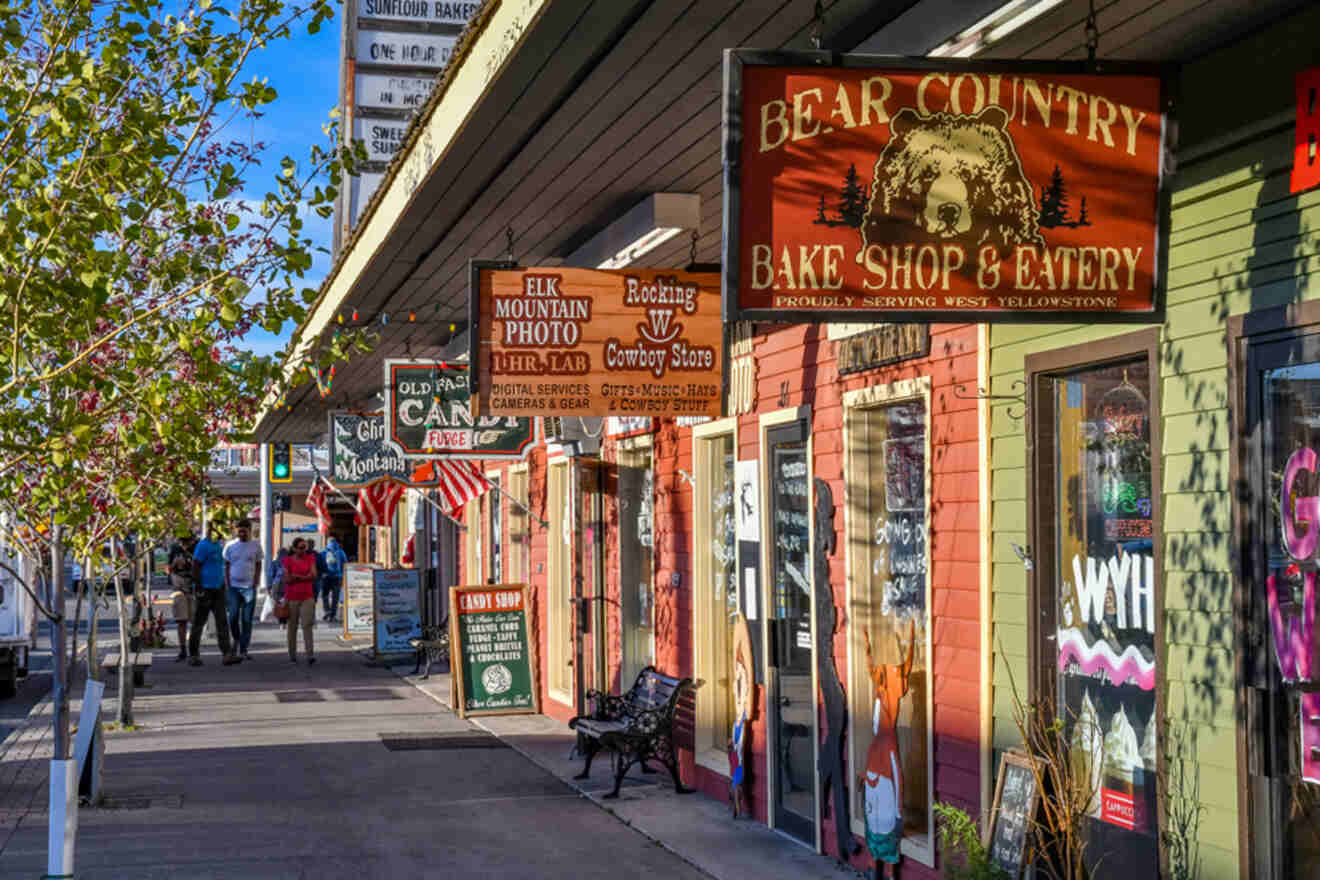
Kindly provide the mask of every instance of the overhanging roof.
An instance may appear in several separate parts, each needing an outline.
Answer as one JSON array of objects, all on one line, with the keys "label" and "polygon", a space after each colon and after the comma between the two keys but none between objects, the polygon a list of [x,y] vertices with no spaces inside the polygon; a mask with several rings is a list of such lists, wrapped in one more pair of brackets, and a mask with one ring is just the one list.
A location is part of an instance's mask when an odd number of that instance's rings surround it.
[{"label": "overhanging roof", "polygon": [[[504,257],[507,229],[513,229],[513,255],[523,265],[555,265],[619,215],[653,192],[700,193],[703,225],[695,247],[696,262],[718,262],[722,235],[721,96],[722,50],[735,46],[809,48],[810,3],[796,0],[507,0],[487,7],[473,20],[411,135],[339,260],[300,333],[294,366],[334,327],[338,315],[356,310],[365,324],[390,316],[375,354],[338,367],[329,396],[322,400],[311,382],[289,393],[285,410],[267,406],[256,428],[257,440],[311,441],[324,431],[326,410],[364,407],[381,387],[383,357],[454,357],[442,344],[449,321],[464,322],[467,315],[468,259]],[[1226,35],[1297,4],[1292,0],[1114,0],[1099,11],[1101,57],[1173,61],[1192,56]],[[919,55],[981,18],[985,4],[929,0],[837,0],[828,7],[824,44],[845,50],[863,43]],[[1069,0],[991,48],[985,58],[1084,59],[1087,0]],[[647,266],[680,266],[689,263],[691,242],[675,240],[648,255]],[[420,323],[407,325],[407,313],[416,312]]]}]

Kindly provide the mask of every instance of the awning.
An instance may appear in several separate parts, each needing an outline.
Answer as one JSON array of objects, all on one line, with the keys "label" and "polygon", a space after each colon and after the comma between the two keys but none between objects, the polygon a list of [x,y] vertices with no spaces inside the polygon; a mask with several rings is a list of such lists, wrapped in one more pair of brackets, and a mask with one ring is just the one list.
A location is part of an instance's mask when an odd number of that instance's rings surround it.
[{"label": "awning", "polygon": [[[351,240],[346,244],[301,331],[294,366],[344,319],[378,328],[382,339],[375,352],[339,367],[325,399],[310,381],[289,393],[283,409],[268,400],[256,427],[256,440],[310,442],[324,433],[328,409],[375,409],[386,357],[456,357],[464,339],[449,340],[449,327],[467,322],[468,260],[501,258],[510,252],[523,265],[557,265],[616,218],[654,192],[695,193],[701,197],[701,228],[695,242],[675,239],[646,255],[645,266],[668,267],[719,261],[722,233],[722,51],[733,46],[810,48],[811,3],[794,0],[530,0],[487,4],[473,19]],[[954,0],[836,0],[826,8],[825,44],[841,51],[859,46],[921,55],[981,18],[995,3]],[[1101,57],[1164,61],[1193,55],[1211,40],[1285,7],[1288,0],[1215,0],[1178,13],[1153,3],[1125,18],[1100,16]],[[983,57],[1044,59],[1085,58],[1086,0],[1066,0],[988,50]]]}]

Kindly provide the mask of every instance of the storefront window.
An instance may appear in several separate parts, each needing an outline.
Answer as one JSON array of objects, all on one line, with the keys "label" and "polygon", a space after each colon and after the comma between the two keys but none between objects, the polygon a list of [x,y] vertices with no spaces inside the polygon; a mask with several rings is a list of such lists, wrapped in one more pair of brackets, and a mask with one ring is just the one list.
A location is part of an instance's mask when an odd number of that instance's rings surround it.
[{"label": "storefront window", "polygon": [[[850,740],[853,766],[860,769],[886,765],[887,733],[887,694],[878,694],[871,672],[882,665],[899,667],[912,656],[907,693],[902,699],[894,728],[901,774],[900,795],[906,845],[929,857],[931,818],[928,621],[930,589],[927,531],[928,490],[926,398],[887,399],[877,388],[850,395],[847,422],[848,470],[845,490],[848,509],[851,682]],[[874,787],[866,781],[852,789],[854,830],[863,834],[868,795],[875,799]],[[876,785],[885,782],[877,772]]]},{"label": "storefront window", "polygon": [[1159,603],[1155,546],[1151,436],[1150,371],[1145,359],[1088,368],[1047,379],[1053,440],[1049,458],[1038,463],[1051,468],[1052,497],[1041,506],[1053,537],[1049,582],[1055,584],[1053,631],[1043,635],[1057,670],[1056,707],[1091,802],[1087,850],[1092,859],[1103,858],[1105,875],[1133,879],[1158,877],[1157,789],[1156,612]]},{"label": "storefront window", "polygon": [[546,600],[548,639],[548,686],[552,696],[562,703],[573,704],[573,686],[570,651],[572,640],[572,621],[569,604],[571,595],[571,551],[572,543],[569,483],[570,470],[567,460],[549,463],[547,485],[547,504],[549,525],[547,542],[548,562],[547,595]]},{"label": "storefront window", "polygon": [[526,577],[527,559],[530,548],[530,519],[525,509],[528,502],[528,470],[524,467],[511,469],[509,473],[509,486],[510,502],[508,514],[509,518],[509,533],[508,574],[511,583],[523,583]]},{"label": "storefront window", "polygon": [[1273,775],[1286,781],[1286,803],[1281,805],[1286,817],[1285,876],[1314,876],[1320,869],[1320,727],[1313,719],[1320,717],[1320,694],[1313,691],[1320,674],[1313,637],[1317,574],[1317,524],[1320,520],[1317,453],[1320,449],[1320,363],[1310,363],[1263,370],[1264,436],[1269,489],[1264,506],[1267,514],[1263,616],[1268,620],[1273,647],[1271,663],[1282,685],[1275,687],[1276,723],[1269,762]]},{"label": "storefront window", "polygon": [[696,472],[695,499],[705,499],[707,503],[695,513],[694,591],[696,636],[694,640],[697,677],[707,683],[697,691],[698,751],[707,753],[713,767],[722,773],[727,771],[727,748],[732,729],[734,695],[731,677],[731,661],[733,622],[739,609],[736,579],[736,513],[734,505],[734,438],[731,432],[713,436],[697,436],[694,442],[694,465]]},{"label": "storefront window", "polygon": [[489,579],[497,584],[504,583],[503,523],[502,518],[503,499],[501,493],[501,477],[497,474],[487,474],[493,488],[487,495],[488,512],[489,554]]},{"label": "storefront window", "polygon": [[654,558],[653,520],[654,508],[654,476],[650,449],[621,451],[618,470],[619,555],[623,633],[622,677],[625,688],[630,686],[642,669],[653,662],[653,634],[652,630]]}]

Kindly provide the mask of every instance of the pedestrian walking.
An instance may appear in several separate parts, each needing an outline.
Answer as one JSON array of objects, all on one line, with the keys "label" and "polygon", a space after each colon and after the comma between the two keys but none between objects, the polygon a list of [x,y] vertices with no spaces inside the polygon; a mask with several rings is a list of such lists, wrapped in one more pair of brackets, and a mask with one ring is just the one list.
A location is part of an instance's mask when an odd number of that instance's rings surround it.
[{"label": "pedestrian walking", "polygon": [[[278,611],[280,605],[284,604],[286,613],[288,608],[285,602],[284,575],[284,561],[290,554],[289,548],[282,547],[278,550],[275,560],[271,563],[270,582],[270,588],[276,611]],[[283,616],[277,616],[279,624],[282,629],[287,626],[288,618],[287,613]]]},{"label": "pedestrian walking", "polygon": [[309,551],[308,541],[298,537],[293,543],[293,553],[283,560],[285,601],[289,610],[289,624],[287,630],[287,640],[289,655],[292,662],[297,663],[297,635],[299,628],[303,630],[305,651],[309,665],[315,663],[313,640],[315,609],[315,583],[317,575],[317,556]]},{"label": "pedestrian walking", "polygon": [[314,585],[314,600],[321,600],[323,587],[327,573],[324,560],[321,554],[316,550],[315,539],[305,539],[308,551],[315,561],[316,569],[316,579]]},{"label": "pedestrian walking", "polygon": [[225,597],[225,562],[216,529],[212,526],[208,530],[207,537],[198,542],[194,551],[194,576],[198,586],[195,596],[195,609],[189,641],[190,664],[194,666],[203,665],[199,654],[202,631],[209,617],[213,617],[224,666],[241,662],[240,658],[232,652]]},{"label": "pedestrian walking", "polygon": [[168,568],[172,590],[171,595],[171,604],[178,635],[179,651],[176,662],[188,659],[188,626],[195,613],[195,584],[193,576],[193,555],[196,544],[196,537],[190,534],[185,534],[171,547]]},{"label": "pedestrian walking", "polygon": [[348,557],[333,535],[328,538],[326,547],[321,555],[325,570],[322,588],[323,620],[331,622],[336,621],[344,570]]},{"label": "pedestrian walking", "polygon": [[236,537],[225,545],[223,553],[225,565],[225,581],[229,622],[237,654],[247,661],[252,659],[249,652],[256,598],[256,589],[263,559],[260,543],[251,539],[251,521],[242,518],[236,525]]}]

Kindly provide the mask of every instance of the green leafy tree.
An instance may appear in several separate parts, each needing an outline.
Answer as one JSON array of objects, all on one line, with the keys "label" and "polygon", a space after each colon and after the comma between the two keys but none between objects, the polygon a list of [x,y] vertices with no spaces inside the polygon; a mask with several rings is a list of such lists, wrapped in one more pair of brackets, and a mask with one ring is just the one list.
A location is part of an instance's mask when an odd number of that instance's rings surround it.
[{"label": "green leafy tree", "polygon": [[[315,32],[333,16],[333,0],[26,0],[0,7],[0,276],[0,538],[46,564],[25,584],[63,639],[62,571],[66,545],[87,559],[107,536],[146,535],[167,525],[163,510],[188,510],[185,499],[201,491],[210,448],[247,426],[265,395],[282,393],[278,359],[243,356],[237,348],[252,327],[278,333],[287,322],[299,323],[317,291],[305,282],[315,247],[303,224],[309,211],[328,218],[344,175],[364,153],[344,148],[333,117],[305,160],[266,161],[265,145],[244,135],[278,98],[268,81],[241,76],[256,52],[302,28]],[[68,699],[62,650],[56,666],[55,756],[68,755]],[[360,332],[345,331],[314,356],[326,366],[369,344]]]}]

